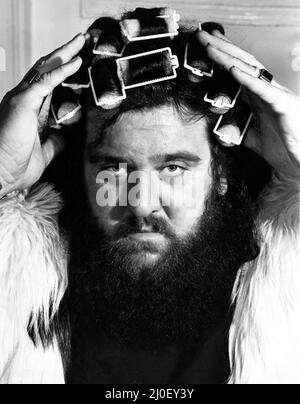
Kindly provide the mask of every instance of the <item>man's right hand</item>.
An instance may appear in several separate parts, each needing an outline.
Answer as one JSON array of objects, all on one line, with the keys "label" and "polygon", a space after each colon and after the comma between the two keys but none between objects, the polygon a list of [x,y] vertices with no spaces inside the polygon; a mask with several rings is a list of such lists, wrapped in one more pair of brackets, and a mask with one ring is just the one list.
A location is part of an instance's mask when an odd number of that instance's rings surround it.
[{"label": "man's right hand", "polygon": [[41,144],[38,132],[38,118],[40,110],[46,97],[68,77],[76,73],[82,64],[82,59],[76,56],[85,44],[85,35],[79,34],[71,41],[39,61],[34,67],[39,73],[41,77],[39,81],[29,85],[24,79],[18,86],[6,95],[0,105],[0,199],[7,194],[16,190],[23,190],[35,184],[40,178],[46,168],[53,159],[61,150],[64,143],[61,135],[55,134],[49,136],[45,143]]}]

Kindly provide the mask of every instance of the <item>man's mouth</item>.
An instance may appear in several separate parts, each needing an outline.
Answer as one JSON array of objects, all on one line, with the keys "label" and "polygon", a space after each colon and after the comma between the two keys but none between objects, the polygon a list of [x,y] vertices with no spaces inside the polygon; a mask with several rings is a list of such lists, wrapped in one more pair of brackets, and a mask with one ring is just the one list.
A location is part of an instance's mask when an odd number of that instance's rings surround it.
[{"label": "man's mouth", "polygon": [[140,232],[127,234],[129,235],[127,237],[136,241],[145,242],[152,242],[156,243],[161,242],[165,239],[165,236],[162,234],[157,232],[149,231],[142,231]]}]

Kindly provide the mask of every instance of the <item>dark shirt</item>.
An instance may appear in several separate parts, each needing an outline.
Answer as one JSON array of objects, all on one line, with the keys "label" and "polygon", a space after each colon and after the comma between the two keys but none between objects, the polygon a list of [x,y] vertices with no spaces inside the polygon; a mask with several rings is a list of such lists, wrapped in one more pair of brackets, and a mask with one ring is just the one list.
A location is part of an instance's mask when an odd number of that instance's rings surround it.
[{"label": "dark shirt", "polygon": [[210,334],[205,343],[198,346],[182,347],[167,347],[155,349],[144,349],[135,347],[123,346],[119,343],[107,337],[100,337],[86,330],[73,335],[71,361],[67,377],[67,384],[225,384],[229,376],[229,369],[227,332],[222,329]]}]

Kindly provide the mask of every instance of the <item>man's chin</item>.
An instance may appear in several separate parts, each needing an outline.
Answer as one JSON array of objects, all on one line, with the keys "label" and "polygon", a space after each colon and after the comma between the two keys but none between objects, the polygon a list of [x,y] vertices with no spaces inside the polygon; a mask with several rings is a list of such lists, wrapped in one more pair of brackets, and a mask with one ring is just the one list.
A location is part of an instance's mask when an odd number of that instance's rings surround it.
[{"label": "man's chin", "polygon": [[162,236],[158,239],[152,238],[151,237],[147,238],[138,237],[132,236],[134,237],[127,237],[118,241],[114,246],[115,254],[117,254],[128,274],[138,279],[142,273],[149,275],[153,272],[153,268],[159,267],[159,264],[166,255],[169,248],[169,242],[166,238]]},{"label": "man's chin", "polygon": [[128,270],[129,274],[134,276],[135,278],[139,278],[139,277],[142,273],[148,275],[152,272],[154,267],[157,267],[158,262],[161,260],[161,254],[157,252],[158,253],[149,252],[145,252],[143,253],[139,253],[130,255],[128,258],[130,265],[128,266]]},{"label": "man's chin", "polygon": [[158,262],[162,257],[163,254],[161,252],[149,251],[144,251],[146,252],[135,253],[137,254],[132,254],[131,259],[134,261],[139,265],[146,267],[150,267],[158,263]]}]

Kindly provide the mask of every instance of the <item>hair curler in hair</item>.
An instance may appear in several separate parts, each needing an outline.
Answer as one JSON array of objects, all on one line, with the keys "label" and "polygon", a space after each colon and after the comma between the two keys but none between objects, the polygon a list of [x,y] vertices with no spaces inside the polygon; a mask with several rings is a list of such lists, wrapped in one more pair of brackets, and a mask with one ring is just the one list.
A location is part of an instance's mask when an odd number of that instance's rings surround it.
[{"label": "hair curler in hair", "polygon": [[62,87],[69,88],[75,91],[78,90],[86,89],[90,87],[90,82],[88,74],[88,67],[86,62],[84,58],[83,57],[83,62],[78,72],[75,74],[69,77],[62,83]]},{"label": "hair curler in hair", "polygon": [[235,107],[237,101],[240,95],[242,90],[242,86],[234,80],[232,76],[227,72],[215,66],[215,70],[214,79],[211,84],[209,91],[205,94],[204,100],[212,105],[211,110],[216,113],[224,113]]},{"label": "hair curler in hair", "polygon": [[187,69],[189,73],[189,77],[190,81],[195,82],[201,82],[204,77],[212,78],[214,74],[214,64],[212,60],[208,56],[204,47],[200,44],[195,35],[193,35],[186,44],[185,48],[184,57],[184,61],[183,65],[185,69]]},{"label": "hair curler in hair", "polygon": [[80,52],[79,55],[82,59],[82,64],[78,72],[71,76],[66,79],[61,86],[70,88],[75,91],[90,88],[90,82],[88,72],[88,68],[91,64],[94,57],[92,51],[96,42],[97,42],[99,37],[102,31],[97,29],[88,30],[89,36],[86,40],[86,43],[84,47]]},{"label": "hair curler in hair", "polygon": [[118,57],[122,56],[126,45],[124,41],[122,32],[121,27],[119,22],[111,18],[100,18],[94,25],[102,32],[99,36],[98,40],[94,47],[93,52],[94,55],[98,55],[103,58]]},{"label": "hair curler in hair", "polygon": [[116,61],[113,59],[104,59],[96,62],[93,66],[89,68],[89,72],[91,84],[92,91],[96,105],[104,109],[109,110],[118,107],[121,103],[123,99],[122,94],[121,88],[121,84],[118,76],[117,69]]},{"label": "hair curler in hair", "polygon": [[223,35],[225,35],[225,31],[224,27],[220,24],[215,22],[205,22],[200,24],[202,30],[203,30],[211,34],[213,34],[214,31],[218,31]]},{"label": "hair curler in hair", "polygon": [[178,35],[180,17],[175,10],[171,9],[159,9],[159,12],[154,17],[152,13],[145,15],[141,12],[138,18],[133,18],[130,16],[122,20],[120,23],[123,34],[128,42],[132,42],[164,38],[168,38],[172,39]]},{"label": "hair curler in hair", "polygon": [[51,104],[51,113],[56,125],[68,126],[72,125],[76,123],[81,119],[82,113],[81,109],[81,105],[78,98],[74,92],[70,89],[59,86],[55,90],[52,97]]},{"label": "hair curler in hair", "polygon": [[220,116],[214,129],[214,133],[217,137],[218,141],[224,146],[229,147],[237,146],[241,145],[244,140],[251,123],[253,116],[253,114],[249,107],[239,98],[236,104],[234,116],[224,115]]},{"label": "hair curler in hair", "polygon": [[115,59],[100,60],[89,69],[90,78],[92,91],[95,99],[96,105],[100,106],[105,109],[109,109],[118,106],[121,102],[127,98],[127,91],[131,89],[170,80],[177,78],[177,71],[179,64],[177,56],[173,55],[170,48],[163,48],[143,53],[121,58],[114,60]]},{"label": "hair curler in hair", "polygon": [[170,48],[165,48],[147,52],[143,54],[134,55],[117,60],[119,76],[124,83],[125,87],[143,86],[151,83],[152,82],[158,82],[170,79],[177,78],[176,71],[179,65],[177,57],[173,55]]},{"label": "hair curler in hair", "polygon": [[[211,107],[210,108],[211,112],[212,112],[218,115],[222,115],[225,114],[230,111],[230,107],[229,106],[232,102],[232,98],[227,94],[221,92],[219,93],[215,93],[213,97],[213,102]],[[209,94],[208,97],[210,96]]]}]

